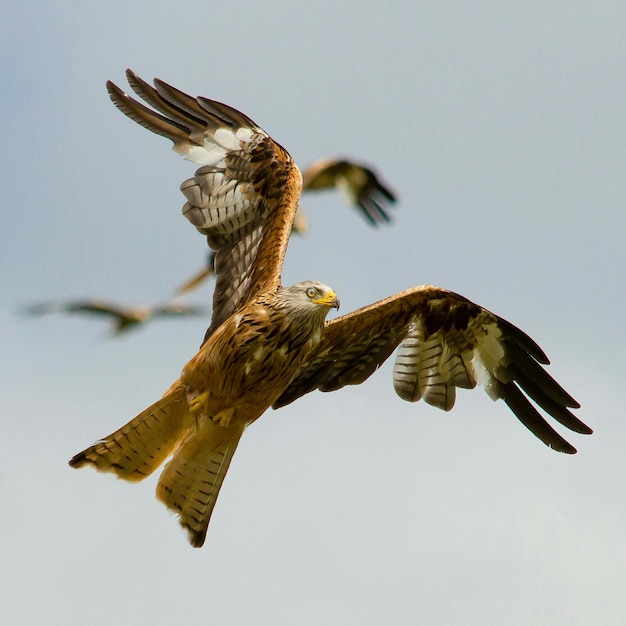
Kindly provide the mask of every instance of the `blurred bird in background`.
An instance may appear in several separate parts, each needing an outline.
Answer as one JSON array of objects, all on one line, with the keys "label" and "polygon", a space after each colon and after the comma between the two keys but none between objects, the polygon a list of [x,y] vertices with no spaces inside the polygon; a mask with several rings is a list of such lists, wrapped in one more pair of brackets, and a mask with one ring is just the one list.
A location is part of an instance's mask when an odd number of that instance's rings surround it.
[{"label": "blurred bird in background", "polygon": [[36,303],[23,308],[22,312],[31,316],[41,316],[53,313],[63,313],[108,318],[112,323],[114,335],[118,336],[158,318],[207,317],[211,310],[204,306],[187,304],[173,301],[151,306],[126,305],[104,300],[90,299],[92,300],[84,300]]}]

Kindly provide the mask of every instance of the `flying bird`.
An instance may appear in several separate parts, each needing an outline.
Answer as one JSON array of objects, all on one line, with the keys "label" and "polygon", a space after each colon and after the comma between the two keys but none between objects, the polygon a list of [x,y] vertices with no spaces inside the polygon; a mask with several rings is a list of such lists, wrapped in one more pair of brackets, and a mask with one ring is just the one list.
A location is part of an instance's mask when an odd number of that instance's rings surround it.
[{"label": "flying bird", "polygon": [[[397,200],[396,194],[385,184],[374,170],[351,159],[327,157],[316,161],[302,172],[302,192],[336,188],[340,189],[371,225],[376,226],[382,222],[391,222],[390,208]],[[195,289],[214,273],[215,253],[211,251],[208,255],[206,265],[174,291],[176,295],[182,295]],[[308,231],[309,223],[306,213],[299,206],[292,224],[292,233],[301,235]]]},{"label": "flying bird", "polygon": [[382,181],[375,171],[350,159],[332,158],[323,158],[316,161],[302,172],[303,186],[303,191],[312,191],[324,189],[338,188],[345,194],[349,202],[359,209],[368,222],[373,225],[383,222],[389,222],[391,218],[388,205],[395,203],[397,199],[395,193],[386,185]]},{"label": "flying bird", "polygon": [[25,313],[37,316],[60,312],[64,313],[90,315],[110,318],[113,323],[113,334],[119,335],[139,326],[150,320],[163,317],[208,316],[207,307],[197,306],[174,302],[151,306],[136,306],[124,305],[108,301],[93,299],[62,302],[48,302],[34,304],[24,308]]},{"label": "flying bird", "polygon": [[283,261],[302,187],[302,177],[290,154],[245,114],[217,101],[189,96],[156,78],[153,87],[128,70],[129,85],[150,107],[136,101],[111,82],[106,84],[112,101],[124,114],[148,129],[173,141],[175,151],[201,166],[180,188],[187,199],[182,213],[205,236],[216,257],[216,281],[211,322],[199,351],[183,368],[181,375],[159,400],[122,427],[70,459],[71,467],[89,465],[131,481],[143,480],[170,457],[157,483],[157,497],[177,515],[193,546],[202,546],[218,494],[243,431],[270,407],[279,408],[314,390],[331,391],[364,382],[396,350],[392,381],[399,396],[407,401],[423,400],[446,411],[454,406],[456,389],[483,385],[492,399],[502,399],[525,426],[548,446],[569,454],[577,450],[552,428],[538,409],[575,432],[592,433],[570,410],[580,406],[543,368],[549,361],[537,343],[517,327],[459,294],[430,285],[414,287],[343,316],[326,321],[327,313],[340,304],[332,288],[312,280],[285,287],[280,283]]}]

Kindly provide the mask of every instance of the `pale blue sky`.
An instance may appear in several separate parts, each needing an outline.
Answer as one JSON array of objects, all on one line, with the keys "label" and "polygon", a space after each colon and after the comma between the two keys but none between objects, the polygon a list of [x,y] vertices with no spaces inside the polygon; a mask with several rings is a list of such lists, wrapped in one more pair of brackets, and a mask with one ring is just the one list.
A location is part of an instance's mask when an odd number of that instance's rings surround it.
[{"label": "pale blue sky", "polygon": [[[2,237],[0,263],[5,270],[0,299],[4,416],[0,439],[0,552],[0,606],[10,624],[386,624],[626,624],[626,474],[623,372],[626,247],[626,9],[622,2],[320,2],[245,2],[1,2]],[[160,302],[205,259],[204,239],[182,218],[179,185],[194,169],[168,149],[171,144],[126,120],[109,102],[103,83],[109,78],[123,86],[126,66],[148,79],[156,75],[188,92],[224,101],[251,116],[304,166],[322,155],[342,153],[376,164],[401,197],[393,225],[374,232],[333,193],[305,199],[312,230],[291,244],[283,277],[286,283],[314,277],[335,287],[345,312],[413,285],[429,283],[456,290],[525,329],[540,343],[552,360],[550,371],[583,405],[578,415],[597,431],[590,437],[566,434],[580,452],[572,457],[552,452],[525,430],[503,403],[492,403],[481,390],[460,393],[452,413],[402,402],[393,391],[389,364],[362,386],[330,394],[315,393],[260,420],[245,434],[222,490],[203,550],[191,549],[172,516],[154,499],[155,476],[136,486],[65,464],[73,454],[121,425],[161,395],[200,343],[205,321],[159,322],[123,339],[111,340],[104,322],[57,317],[26,321],[15,313],[22,304],[50,298],[96,296],[131,302]],[[209,300],[208,285],[192,299]]]}]

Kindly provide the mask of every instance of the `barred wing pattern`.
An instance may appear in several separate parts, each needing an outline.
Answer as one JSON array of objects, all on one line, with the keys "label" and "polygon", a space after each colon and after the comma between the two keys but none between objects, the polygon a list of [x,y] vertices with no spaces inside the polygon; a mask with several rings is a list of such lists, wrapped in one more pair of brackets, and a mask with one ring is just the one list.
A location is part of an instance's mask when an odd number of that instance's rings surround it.
[{"label": "barred wing pattern", "polygon": [[135,100],[110,81],[106,84],[112,101],[127,116],[146,128],[171,140],[175,151],[201,166],[192,178],[182,183],[181,190],[188,200],[183,209],[184,216],[202,233],[206,235],[209,246],[216,251],[215,267],[217,278],[213,301],[213,316],[206,338],[235,311],[260,292],[279,287],[283,260],[301,188],[301,174],[289,154],[249,118],[230,106],[201,97],[194,98],[158,79],[154,79],[154,88],[127,69],[127,79],[134,91],[155,110],[149,108]]},{"label": "barred wing pattern", "polygon": [[70,463],[74,467],[90,465],[129,480],[140,480],[171,456],[157,485],[157,497],[178,514],[193,546],[201,546],[223,481],[244,429],[271,406],[278,408],[315,389],[328,392],[365,381],[397,350],[392,379],[398,396],[409,401],[423,400],[445,411],[453,408],[457,389],[482,385],[493,399],[503,399],[520,421],[548,446],[568,454],[576,451],[546,420],[540,410],[575,432],[592,433],[569,409],[580,406],[544,369],[549,359],[532,339],[507,321],[455,293],[432,286],[415,287],[326,323],[328,310],[339,305],[333,289],[311,280],[284,288],[279,284],[284,257],[302,187],[302,178],[291,157],[249,118],[228,106],[207,99],[191,97],[156,79],[152,87],[128,71],[130,85],[153,109],[139,103],[108,82],[111,100],[131,119],[173,141],[175,150],[202,167],[181,187],[188,201],[183,211],[216,252],[217,281],[212,322],[203,345],[162,399],[106,438],[74,456]]},{"label": "barred wing pattern", "polygon": [[[383,222],[388,223],[392,220],[391,208],[397,199],[395,192],[381,180],[376,171],[349,159],[322,158],[302,171],[303,186],[302,193],[316,192],[321,189],[338,188],[344,191],[350,203],[355,206],[372,226],[377,226]],[[215,260],[215,253],[210,252],[205,266],[176,289],[175,294],[180,295],[192,291],[214,274]],[[309,227],[308,216],[300,206],[296,212],[292,226],[292,232],[301,235],[307,232]]]},{"label": "barred wing pattern", "polygon": [[398,348],[393,371],[393,381],[396,392],[402,399],[413,402],[423,398],[427,403],[447,411],[454,406],[456,388],[473,388],[480,383],[493,400],[502,399],[524,425],[548,446],[565,453],[575,453],[576,449],[551,427],[530,400],[563,425],[576,432],[590,434],[591,430],[567,409],[580,406],[541,366],[550,363],[543,351],[530,337],[510,323],[457,294],[431,286],[421,286],[403,292],[326,323],[321,345],[302,367],[289,387],[273,406],[278,408],[313,390],[334,391],[346,385],[361,384]]}]

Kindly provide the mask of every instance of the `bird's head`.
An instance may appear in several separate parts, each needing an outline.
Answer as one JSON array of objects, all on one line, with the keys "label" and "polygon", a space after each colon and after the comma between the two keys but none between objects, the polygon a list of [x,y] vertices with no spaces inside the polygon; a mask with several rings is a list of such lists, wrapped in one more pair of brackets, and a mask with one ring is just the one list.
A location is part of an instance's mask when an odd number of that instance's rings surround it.
[{"label": "bird's head", "polygon": [[282,289],[279,296],[279,299],[283,305],[290,309],[293,314],[307,316],[320,316],[324,319],[332,307],[333,308],[339,309],[339,299],[333,290],[326,285],[317,281],[309,280]]}]

